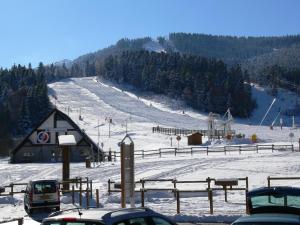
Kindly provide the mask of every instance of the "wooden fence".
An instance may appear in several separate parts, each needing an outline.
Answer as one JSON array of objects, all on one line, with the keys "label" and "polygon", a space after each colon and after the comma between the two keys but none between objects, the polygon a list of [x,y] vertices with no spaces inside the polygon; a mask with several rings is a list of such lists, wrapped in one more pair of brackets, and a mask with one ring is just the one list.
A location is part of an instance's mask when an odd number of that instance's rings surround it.
[{"label": "wooden fence", "polygon": [[[168,135],[189,135],[198,132],[202,134],[204,136],[208,136],[218,138],[225,137],[226,132],[225,132],[224,130],[216,130],[212,133],[211,131],[205,130],[195,130],[187,129],[171,128],[167,128],[158,126],[156,127],[152,127],[152,132],[155,133],[160,133]],[[229,131],[227,131],[227,133],[229,133],[233,135],[235,134],[235,131],[233,130]]]},{"label": "wooden fence", "polygon": [[[227,196],[228,191],[245,191],[245,201],[246,199],[246,194],[248,190],[249,186],[248,177],[243,178],[229,179],[217,179],[208,177],[204,180],[189,180],[182,181],[175,179],[142,179],[135,182],[136,186],[135,192],[140,192],[141,196],[141,206],[144,207],[145,205],[145,193],[154,191],[158,192],[164,191],[173,193],[176,200],[176,210],[178,215],[180,212],[180,199],[181,193],[207,193],[210,214],[213,214],[213,200],[214,192],[219,191],[224,191],[224,201],[227,202],[228,201]],[[114,192],[121,192],[120,183],[108,179],[108,195]],[[189,189],[190,184],[203,184],[202,188],[193,189]],[[182,185],[186,185],[183,189]],[[242,181],[244,184],[239,183]],[[112,187],[113,184],[116,188]]]},{"label": "wooden fence", "polygon": [[23,225],[24,223],[24,218],[23,217],[21,218],[17,218],[8,220],[0,221],[0,224],[9,223],[11,224],[11,222],[17,221],[17,225]]},{"label": "wooden fence", "polygon": [[295,180],[299,180],[300,182],[300,177],[274,177],[268,176],[267,179],[268,188],[269,187],[273,186],[271,184],[272,179],[274,181],[282,181]]},{"label": "wooden fence", "polygon": [[[204,154],[208,155],[211,153],[224,153],[224,155],[231,152],[236,152],[240,154],[244,152],[253,152],[258,153],[264,151],[290,151],[294,152],[295,150],[293,145],[276,145],[273,144],[269,145],[238,145],[216,146],[204,146],[190,147],[178,148],[174,147],[145,150],[134,150],[134,156],[143,158],[152,156],[156,156],[161,157],[164,155],[168,155],[172,154],[176,156],[180,154],[188,154],[192,155],[197,154]],[[116,158],[120,157],[120,152],[112,152]]]}]

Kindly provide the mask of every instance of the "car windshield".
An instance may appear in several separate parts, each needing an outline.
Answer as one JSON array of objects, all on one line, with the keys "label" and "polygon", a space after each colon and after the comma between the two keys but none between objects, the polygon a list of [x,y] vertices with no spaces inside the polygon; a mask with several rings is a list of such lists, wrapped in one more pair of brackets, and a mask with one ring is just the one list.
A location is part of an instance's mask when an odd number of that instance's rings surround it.
[{"label": "car windshield", "polygon": [[276,209],[281,210],[279,211],[285,212],[300,213],[300,192],[292,189],[278,188],[276,189],[271,189],[250,193],[249,192],[250,206],[250,213],[269,212],[277,212]]},{"label": "car windshield", "polygon": [[56,192],[56,183],[54,182],[38,182],[40,183],[36,183],[33,185],[34,189],[34,194],[52,193],[54,193]]}]

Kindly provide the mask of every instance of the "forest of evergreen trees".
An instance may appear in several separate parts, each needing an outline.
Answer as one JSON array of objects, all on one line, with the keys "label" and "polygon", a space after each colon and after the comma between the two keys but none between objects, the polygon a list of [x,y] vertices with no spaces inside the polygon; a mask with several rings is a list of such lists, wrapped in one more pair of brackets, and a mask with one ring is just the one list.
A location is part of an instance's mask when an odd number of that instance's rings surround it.
[{"label": "forest of evergreen trees", "polygon": [[48,97],[47,86],[45,75],[45,68],[41,62],[37,69],[33,70],[30,64],[27,69],[25,66],[14,66],[10,69],[0,69],[0,137],[1,141],[10,139],[11,137],[22,136],[28,133],[32,127],[36,126],[45,116],[50,111],[52,107]]},{"label": "forest of evergreen trees", "polygon": [[262,74],[261,79],[263,79],[262,83],[267,83],[268,85],[271,89],[273,95],[276,96],[278,91],[278,88],[282,88],[296,92],[299,96],[300,92],[300,69],[287,69],[277,65],[272,65],[274,66],[266,67],[264,68],[261,73]]},{"label": "forest of evergreen trees", "polygon": [[144,51],[127,51],[120,55],[110,56],[106,58],[100,74],[102,78],[113,80],[120,83],[125,82],[130,84],[142,90],[169,95],[174,98],[183,98],[188,104],[197,109],[208,112],[224,113],[230,107],[233,115],[241,117],[249,117],[256,104],[251,97],[250,86],[243,81],[248,80],[248,75],[242,72],[241,68],[237,66],[227,69],[226,65],[221,61],[213,59],[208,59],[197,56],[187,55],[181,55],[178,53],[173,53],[169,54]]},{"label": "forest of evergreen trees", "polygon": [[[169,40],[176,49],[182,53],[189,54],[197,55],[205,57],[211,57],[219,59],[230,65],[243,62],[244,60],[268,53],[269,53],[282,48],[288,48],[292,47],[296,44],[300,44],[300,35],[295,35],[275,37],[245,37],[223,36],[201,34],[189,33],[170,33],[169,36]],[[168,42],[164,42],[166,46]],[[163,43],[163,42],[160,38],[160,42]]]},{"label": "forest of evergreen trees", "polygon": [[[199,56],[207,58],[214,58],[222,61],[229,66],[240,64],[243,71],[247,71],[252,82],[259,83],[264,86],[269,84],[267,71],[274,66],[280,66],[285,72],[289,70],[291,74],[300,69],[300,35],[292,35],[273,37],[239,37],[231,36],[213,35],[190,33],[170,33],[168,37],[158,37],[157,40],[167,53],[177,53],[189,55]],[[73,61],[74,72],[76,68],[81,70],[81,73],[86,75],[93,74],[99,75],[105,59],[111,55],[115,56],[120,55],[125,51],[136,51],[143,50],[146,43],[155,41],[148,37],[135,39],[121,39],[116,44],[104,49],[80,57]]]}]

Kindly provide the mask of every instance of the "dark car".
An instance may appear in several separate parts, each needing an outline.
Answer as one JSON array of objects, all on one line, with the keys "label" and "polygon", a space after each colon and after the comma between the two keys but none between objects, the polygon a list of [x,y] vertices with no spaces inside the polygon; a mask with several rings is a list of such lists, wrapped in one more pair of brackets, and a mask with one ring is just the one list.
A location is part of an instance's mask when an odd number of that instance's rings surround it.
[{"label": "dark car", "polygon": [[261,225],[274,224],[291,225],[300,224],[300,188],[290,187],[267,187],[256,189],[247,193],[247,205],[250,215],[242,217],[236,220],[232,225]]},{"label": "dark car", "polygon": [[58,212],[53,213],[47,218],[43,220],[42,225],[104,225],[176,225],[176,223],[171,220],[167,217],[152,210],[148,208],[139,208],[117,209],[93,208],[91,209],[76,209],[66,210]]}]

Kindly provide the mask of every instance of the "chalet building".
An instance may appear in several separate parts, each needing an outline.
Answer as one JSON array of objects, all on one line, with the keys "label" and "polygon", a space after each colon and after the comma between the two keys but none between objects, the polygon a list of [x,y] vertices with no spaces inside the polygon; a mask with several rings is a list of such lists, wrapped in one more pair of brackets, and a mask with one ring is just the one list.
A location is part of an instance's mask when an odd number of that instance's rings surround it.
[{"label": "chalet building", "polygon": [[89,137],[69,116],[57,109],[53,109],[37,127],[14,149],[10,152],[10,159],[11,163],[21,163],[44,162],[61,162],[61,148],[58,144],[58,135],[74,135],[77,144],[70,147],[70,162],[83,162],[88,157],[94,156],[98,160],[98,154],[101,161],[103,160],[104,156],[103,152]]},{"label": "chalet building", "polygon": [[202,143],[202,136],[204,135],[198,132],[192,134],[188,136],[187,135],[188,141],[188,145],[201,145]]}]

